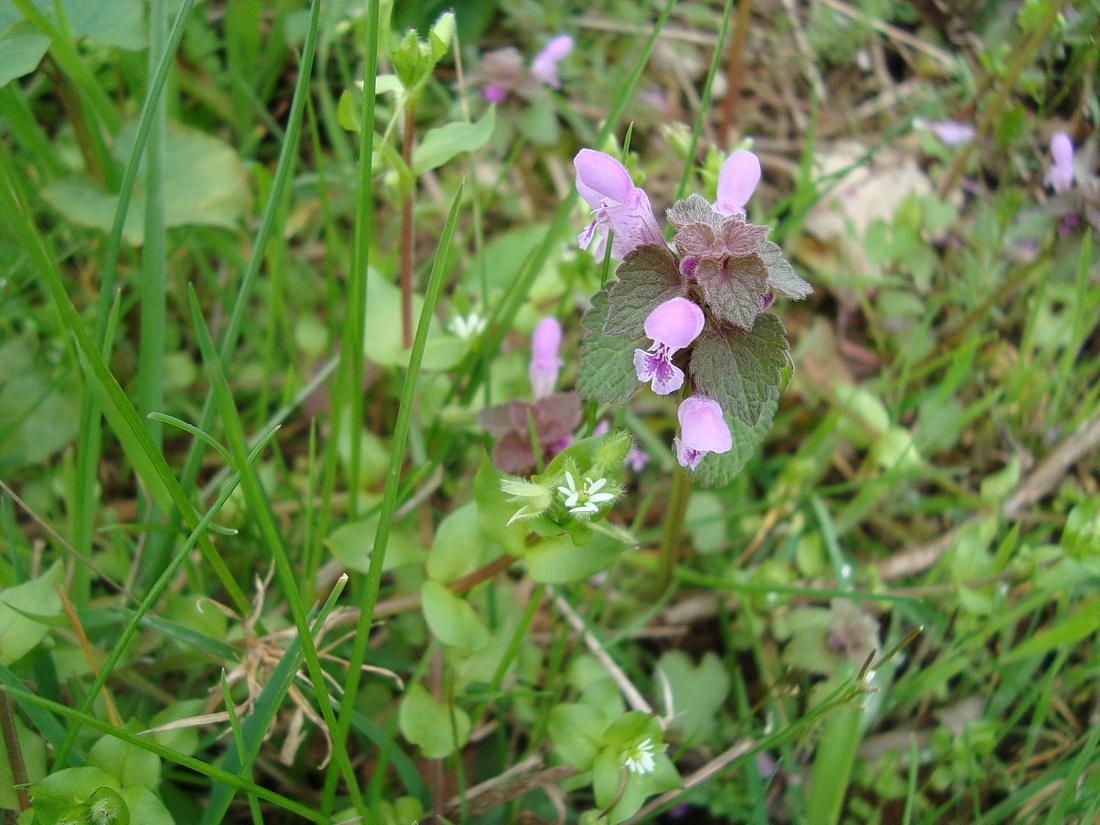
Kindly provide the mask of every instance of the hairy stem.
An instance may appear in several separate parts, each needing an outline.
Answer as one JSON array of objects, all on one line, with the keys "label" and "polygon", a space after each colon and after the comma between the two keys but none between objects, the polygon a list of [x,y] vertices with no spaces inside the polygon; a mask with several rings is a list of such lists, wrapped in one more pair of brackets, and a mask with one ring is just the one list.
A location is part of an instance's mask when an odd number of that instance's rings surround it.
[{"label": "hairy stem", "polygon": [[688,503],[692,488],[691,478],[686,469],[681,466],[677,466],[674,473],[669,503],[664,523],[661,541],[658,574],[658,591],[663,592],[671,582],[673,572],[679,560],[680,548]]}]

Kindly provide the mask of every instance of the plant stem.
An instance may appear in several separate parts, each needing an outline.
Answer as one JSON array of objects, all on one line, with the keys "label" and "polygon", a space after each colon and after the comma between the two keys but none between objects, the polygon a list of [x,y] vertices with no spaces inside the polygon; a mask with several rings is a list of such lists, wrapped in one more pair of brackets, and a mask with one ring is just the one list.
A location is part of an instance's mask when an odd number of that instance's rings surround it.
[{"label": "plant stem", "polygon": [[737,17],[733,38],[730,44],[729,60],[727,64],[727,90],[723,102],[721,122],[718,132],[719,143],[724,149],[729,149],[729,135],[735,119],[735,112],[741,88],[741,80],[743,72],[743,57],[751,16],[752,0],[738,0]]},{"label": "plant stem", "polygon": [[678,465],[674,472],[669,503],[662,533],[658,574],[658,591],[663,592],[671,582],[674,569],[678,562],[685,518],[692,487],[691,477],[683,467]]},{"label": "plant stem", "polygon": [[0,731],[7,754],[13,783],[15,787],[20,810],[25,811],[31,807],[30,799],[27,791],[24,787],[28,780],[12,712],[12,699],[6,695],[0,695]]},{"label": "plant stem", "polygon": [[[400,281],[402,301],[402,317],[403,345],[405,349],[411,348],[413,340],[412,300],[413,286],[414,242],[415,237],[413,220],[415,185],[415,177],[404,195],[402,204],[400,266]],[[411,169],[414,126],[413,102],[410,98],[405,107],[405,120],[402,150],[402,158],[407,167]]]}]

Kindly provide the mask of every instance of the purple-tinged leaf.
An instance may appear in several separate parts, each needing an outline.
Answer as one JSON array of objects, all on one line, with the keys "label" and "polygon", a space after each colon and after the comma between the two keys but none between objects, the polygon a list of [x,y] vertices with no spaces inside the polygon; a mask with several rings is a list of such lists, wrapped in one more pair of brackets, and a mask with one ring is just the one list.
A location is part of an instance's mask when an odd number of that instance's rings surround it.
[{"label": "purple-tinged leaf", "polygon": [[793,267],[784,259],[781,248],[777,244],[765,240],[757,247],[756,253],[762,261],[767,272],[767,282],[770,289],[787,297],[798,300],[805,298],[813,292],[812,286],[794,272]]},{"label": "purple-tinged leaf", "polygon": [[763,299],[768,290],[768,273],[762,259],[756,254],[737,258],[728,258],[720,261],[700,260],[695,270],[695,278],[700,287],[713,315],[720,321],[750,330],[763,307]]}]

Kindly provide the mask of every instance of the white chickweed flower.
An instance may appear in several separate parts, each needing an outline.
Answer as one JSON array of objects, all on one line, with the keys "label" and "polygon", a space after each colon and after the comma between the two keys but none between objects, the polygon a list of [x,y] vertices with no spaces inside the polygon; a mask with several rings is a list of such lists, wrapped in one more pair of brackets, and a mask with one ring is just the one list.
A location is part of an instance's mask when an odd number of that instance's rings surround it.
[{"label": "white chickweed flower", "polygon": [[574,515],[589,514],[594,514],[598,512],[598,505],[614,500],[615,494],[608,492],[599,492],[607,483],[606,478],[600,478],[594,481],[585,477],[579,487],[571,472],[566,471],[566,486],[557,486],[558,490],[564,498],[565,507]]},{"label": "white chickweed flower", "polygon": [[457,316],[449,323],[448,328],[463,340],[468,340],[478,335],[485,330],[486,323],[486,319],[481,317],[478,313],[472,311],[466,316]]},{"label": "white chickweed flower", "polygon": [[663,751],[663,747],[659,749],[655,748],[651,738],[647,738],[627,749],[624,755],[624,767],[634,773],[641,775],[647,774],[655,770],[654,754]]}]

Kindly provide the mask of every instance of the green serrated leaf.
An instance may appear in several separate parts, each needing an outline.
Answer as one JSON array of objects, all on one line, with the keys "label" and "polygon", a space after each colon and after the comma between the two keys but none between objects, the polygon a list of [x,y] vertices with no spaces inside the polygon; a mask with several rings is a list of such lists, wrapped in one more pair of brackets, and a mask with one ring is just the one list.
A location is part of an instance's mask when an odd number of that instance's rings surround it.
[{"label": "green serrated leaf", "polygon": [[755,425],[751,426],[727,413],[724,418],[730,429],[732,438],[732,449],[723,454],[711,453],[706,455],[696,469],[692,472],[692,476],[699,485],[706,487],[724,486],[734,479],[753,455],[771,428],[772,420],[778,405],[779,390],[775,390],[762,409]]},{"label": "green serrated leaf", "polygon": [[812,286],[794,272],[793,268],[783,256],[782,249],[773,242],[764,240],[756,250],[756,254],[763,263],[767,274],[767,285],[770,289],[787,297],[798,300],[805,298],[813,292]]},{"label": "green serrated leaf", "polygon": [[675,297],[684,295],[686,290],[673,255],[666,247],[650,244],[639,247],[628,253],[616,272],[617,280],[610,285],[608,315],[603,328],[605,335],[625,335],[633,338],[644,337],[644,323],[656,307]]},{"label": "green serrated leaf", "polygon": [[601,290],[593,296],[592,306],[585,315],[582,324],[585,330],[582,346],[582,360],[576,391],[584,398],[597,400],[613,404],[625,404],[640,386],[633,362],[633,352],[645,340],[624,335],[607,335],[604,331],[609,305],[609,298],[606,291]]},{"label": "green serrated leaf", "polygon": [[691,373],[697,388],[720,404],[722,408],[752,427],[756,425],[767,400],[778,392],[782,379],[782,372],[791,361],[785,332],[780,321],[773,315],[759,315],[750,330],[726,329],[721,332],[706,330],[696,342],[691,361]]},{"label": "green serrated leaf", "polygon": [[751,329],[762,310],[762,298],[768,290],[768,273],[763,261],[759,256],[754,254],[717,261],[708,259],[700,260],[695,271],[695,276],[713,315],[722,321],[746,329]]}]

